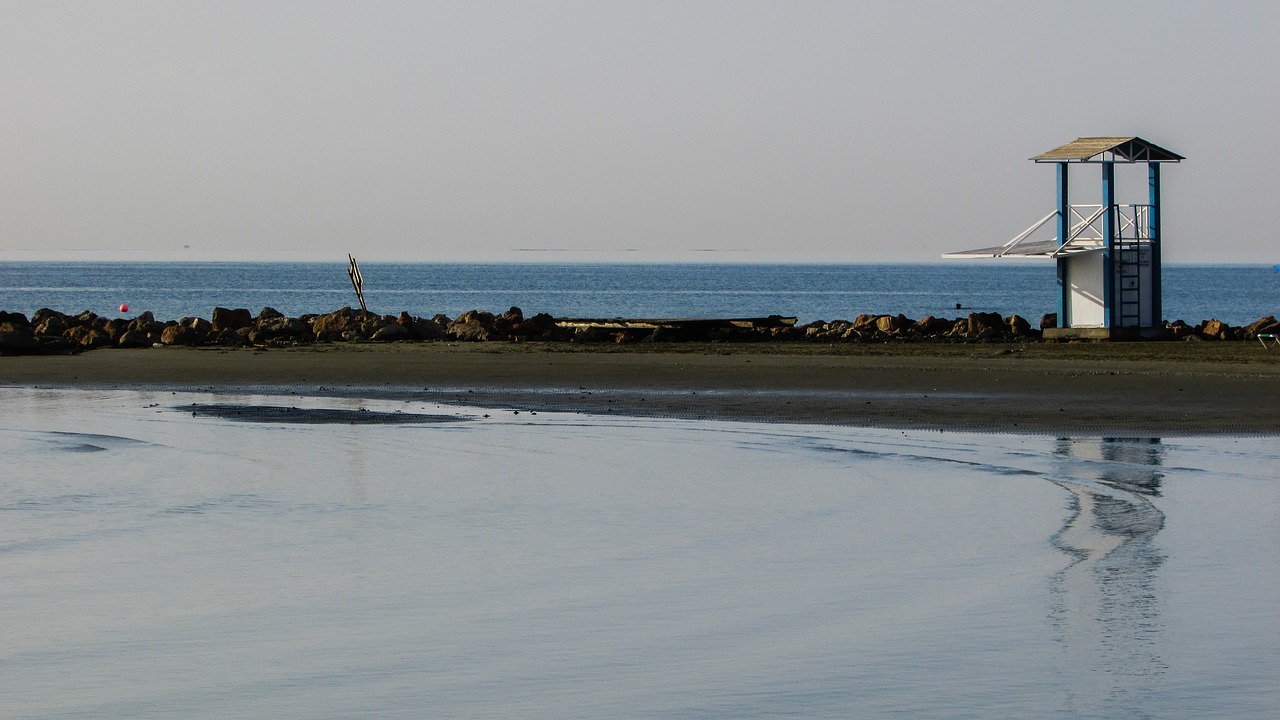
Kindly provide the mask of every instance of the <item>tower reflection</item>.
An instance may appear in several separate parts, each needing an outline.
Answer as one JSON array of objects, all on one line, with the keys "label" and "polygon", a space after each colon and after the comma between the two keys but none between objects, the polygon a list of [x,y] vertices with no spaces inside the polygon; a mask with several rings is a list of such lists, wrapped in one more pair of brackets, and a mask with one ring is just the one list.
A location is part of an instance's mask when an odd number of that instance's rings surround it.
[{"label": "tower reflection", "polygon": [[1050,621],[1065,662],[1076,668],[1090,668],[1090,684],[1073,688],[1066,704],[1082,712],[1100,710],[1110,716],[1142,717],[1141,704],[1166,669],[1159,647],[1163,624],[1157,571],[1165,559],[1153,543],[1166,518],[1153,501],[1161,495],[1163,448],[1158,438],[1059,438],[1055,447],[1055,483],[1071,492],[1070,513],[1062,528],[1053,537],[1054,544],[1073,560],[1050,579]]}]

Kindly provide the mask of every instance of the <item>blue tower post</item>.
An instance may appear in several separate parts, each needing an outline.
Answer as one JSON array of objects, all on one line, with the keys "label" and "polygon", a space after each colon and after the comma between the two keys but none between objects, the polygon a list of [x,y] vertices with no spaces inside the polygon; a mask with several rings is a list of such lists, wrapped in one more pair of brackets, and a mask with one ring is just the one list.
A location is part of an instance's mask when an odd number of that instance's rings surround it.
[{"label": "blue tower post", "polygon": [[1114,162],[1105,160],[1102,164],[1102,186],[1103,220],[1104,230],[1102,260],[1104,306],[1107,310],[1104,314],[1104,326],[1108,328],[1120,326],[1119,317],[1120,307],[1116,300],[1116,283],[1114,262],[1115,258],[1116,232]]},{"label": "blue tower post", "polygon": [[1151,316],[1152,326],[1159,327],[1163,321],[1161,275],[1161,245],[1160,184],[1160,163],[1148,162],[1148,170],[1149,202],[1150,206],[1149,231],[1150,240]]},{"label": "blue tower post", "polygon": [[[1070,229],[1069,164],[1064,161],[1057,164],[1057,239],[1059,248],[1067,242]],[[1069,297],[1070,289],[1065,260],[1059,259],[1056,265],[1057,284],[1059,288],[1057,308],[1058,327],[1068,327],[1067,311],[1069,306]]]}]

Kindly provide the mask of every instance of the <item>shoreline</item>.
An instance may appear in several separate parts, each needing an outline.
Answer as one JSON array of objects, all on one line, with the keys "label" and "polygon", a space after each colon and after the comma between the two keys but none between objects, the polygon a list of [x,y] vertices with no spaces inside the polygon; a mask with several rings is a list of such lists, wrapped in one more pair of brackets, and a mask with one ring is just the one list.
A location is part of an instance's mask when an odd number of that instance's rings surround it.
[{"label": "shoreline", "polygon": [[0,386],[159,390],[404,399],[517,411],[556,411],[629,416],[824,424],[903,429],[1122,436],[1224,435],[1280,435],[1280,353],[1242,343],[896,344],[859,345],[691,343],[608,346],[553,343],[434,343],[342,344],[266,350],[176,347],[133,350],[103,349],[74,356],[0,356]]}]

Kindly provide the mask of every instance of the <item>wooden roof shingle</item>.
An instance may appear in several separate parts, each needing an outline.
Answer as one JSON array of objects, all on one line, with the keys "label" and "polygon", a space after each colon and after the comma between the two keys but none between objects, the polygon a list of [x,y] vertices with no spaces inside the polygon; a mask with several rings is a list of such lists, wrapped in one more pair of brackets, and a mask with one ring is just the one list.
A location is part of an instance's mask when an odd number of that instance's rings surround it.
[{"label": "wooden roof shingle", "polygon": [[1115,137],[1108,137],[1082,137],[1063,145],[1031,158],[1035,162],[1153,162],[1180,162],[1184,157],[1135,136]]}]

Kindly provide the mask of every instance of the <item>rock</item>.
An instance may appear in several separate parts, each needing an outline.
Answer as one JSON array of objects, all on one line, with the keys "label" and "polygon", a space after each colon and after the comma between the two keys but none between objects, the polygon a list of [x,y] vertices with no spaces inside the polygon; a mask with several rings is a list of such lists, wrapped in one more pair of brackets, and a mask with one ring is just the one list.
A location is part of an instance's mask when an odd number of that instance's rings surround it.
[{"label": "rock", "polygon": [[368,341],[360,332],[354,330],[350,330],[342,333],[340,337],[344,341],[356,343],[363,343]]},{"label": "rock", "polygon": [[212,315],[212,329],[214,333],[220,333],[225,330],[237,330],[250,327],[254,324],[254,319],[249,310],[244,308],[236,309],[229,309],[221,307],[214,307]]},{"label": "rock", "polygon": [[1040,320],[1040,325],[1041,329],[1050,329],[1058,327],[1058,317],[1056,312],[1052,313],[1043,314]]},{"label": "rock", "polygon": [[295,337],[306,334],[308,329],[306,325],[299,319],[281,316],[256,320],[253,329],[260,338]]},{"label": "rock", "polygon": [[486,341],[500,339],[496,332],[495,324],[496,318],[490,313],[472,310],[464,313],[447,326],[448,336],[458,340],[469,341]]},{"label": "rock", "polygon": [[572,342],[589,343],[601,342],[608,338],[606,333],[599,328],[593,327],[579,327],[574,329],[571,339]]},{"label": "rock", "polygon": [[66,315],[56,314],[44,317],[36,327],[35,331],[37,335],[56,337],[62,336],[68,328]]},{"label": "rock", "polygon": [[1197,333],[1205,339],[1218,340],[1225,340],[1230,339],[1230,326],[1216,319],[1212,319],[1205,322],[1199,329]]},{"label": "rock", "polygon": [[429,320],[413,316],[406,311],[397,316],[396,323],[406,328],[413,339],[424,340],[435,340],[445,337],[445,328],[434,320]]},{"label": "rock", "polygon": [[116,340],[116,346],[122,348],[147,348],[151,347],[154,341],[147,333],[132,329],[128,329]]},{"label": "rock", "polygon": [[339,338],[345,333],[358,331],[362,322],[361,315],[348,306],[327,314],[316,316],[311,323],[311,331],[317,340],[329,340]]},{"label": "rock", "polygon": [[203,337],[190,325],[176,323],[165,326],[160,336],[160,343],[164,345],[197,345]]},{"label": "rock", "polygon": [[153,345],[160,342],[161,335],[166,325],[155,320],[151,312],[144,312],[133,320],[129,322],[125,333],[132,332],[140,333],[148,339],[148,345]]},{"label": "rock", "polygon": [[67,316],[60,312],[47,308],[41,308],[33,314],[30,321],[33,326],[38,326],[44,323],[51,318],[57,318],[61,320],[65,326],[67,318]]},{"label": "rock", "polygon": [[209,334],[212,330],[212,324],[206,318],[187,316],[180,319],[176,324],[189,328],[197,334],[201,336]]},{"label": "rock", "polygon": [[530,318],[525,319],[512,329],[512,335],[517,338],[543,340],[561,339],[566,335],[557,324],[555,318],[545,313],[540,313]]},{"label": "rock", "polygon": [[997,313],[971,313],[966,320],[967,325],[964,336],[969,339],[987,339],[996,337],[1002,334],[1005,328],[1004,319]]},{"label": "rock", "polygon": [[33,327],[31,322],[23,313],[12,313],[4,311],[0,311],[0,325],[9,324],[29,328]]},{"label": "rock", "polygon": [[41,348],[40,344],[29,324],[23,324],[10,321],[8,322],[0,322],[0,355],[25,355],[39,353]]},{"label": "rock", "polygon": [[229,329],[223,329],[210,334],[209,341],[219,346],[228,347],[238,347],[247,345],[247,334],[253,330],[250,328],[242,328],[237,330]]},{"label": "rock", "polygon": [[523,336],[520,328],[524,321],[524,316],[521,309],[513,306],[507,311],[495,317],[493,321],[493,339],[511,340]]},{"label": "rock", "polygon": [[928,337],[942,334],[953,326],[953,322],[948,320],[936,318],[935,316],[929,315],[915,322],[910,329],[922,336]]},{"label": "rock", "polygon": [[255,322],[275,318],[284,317],[283,313],[271,307],[268,306],[263,308],[255,319]]},{"label": "rock", "polygon": [[860,314],[852,321],[852,327],[862,333],[875,332],[879,316],[867,314]]},{"label": "rock", "polygon": [[119,339],[128,331],[130,321],[123,319],[118,318],[105,321],[101,323],[100,330],[106,333],[111,340],[113,344],[118,344]]},{"label": "rock", "polygon": [[84,325],[77,325],[68,329],[63,336],[68,341],[85,349],[91,349],[109,346],[114,344],[109,335],[101,330]]},{"label": "rock", "polygon": [[1004,323],[1008,332],[1017,337],[1028,337],[1031,333],[1031,327],[1029,321],[1015,314],[1004,318]]},{"label": "rock", "polygon": [[412,339],[412,334],[409,329],[398,323],[392,323],[383,326],[369,336],[369,340],[375,342],[387,342],[407,340]]},{"label": "rock", "polygon": [[395,324],[396,320],[393,316],[384,316],[370,315],[366,318],[363,318],[356,330],[363,336],[370,339],[374,333],[386,326],[391,324]]},{"label": "rock", "polygon": [[1251,340],[1255,340],[1259,334],[1280,334],[1280,324],[1274,316],[1268,315],[1248,325],[1241,329],[1243,339]]},{"label": "rock", "polygon": [[895,316],[884,315],[877,318],[875,325],[876,329],[883,333],[892,334],[900,334],[915,323],[901,314]]},{"label": "rock", "polygon": [[129,321],[127,329],[144,332],[159,331],[158,326],[162,326],[162,323],[157,323],[153,314],[149,310],[136,316],[133,320]]}]

